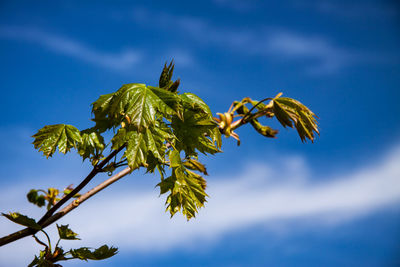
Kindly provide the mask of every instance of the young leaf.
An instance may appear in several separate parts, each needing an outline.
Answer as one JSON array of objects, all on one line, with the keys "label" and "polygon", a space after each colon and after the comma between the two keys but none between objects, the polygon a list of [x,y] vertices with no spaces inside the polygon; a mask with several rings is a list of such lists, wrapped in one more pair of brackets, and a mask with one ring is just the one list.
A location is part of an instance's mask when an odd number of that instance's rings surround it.
[{"label": "young leaf", "polygon": [[130,126],[125,128],[120,128],[117,133],[112,140],[113,145],[112,146],[113,149],[117,149],[124,144],[126,144],[126,150],[124,154],[128,161],[128,164],[131,168],[133,170],[141,166],[147,166],[147,157],[148,153],[152,153],[154,157],[162,162],[164,161],[164,157],[165,145],[163,144],[166,139],[173,137],[170,133],[166,132],[159,128],[154,127],[148,128],[141,132],[138,132],[134,127]]},{"label": "young leaf", "polygon": [[163,194],[169,191],[170,193],[166,200],[167,208],[172,217],[176,212],[181,211],[183,215],[185,215],[188,220],[195,216],[199,208],[204,206],[207,194],[205,193],[206,181],[199,175],[186,169],[183,164],[180,158],[179,152],[175,150],[170,152],[169,160],[170,158],[170,166],[173,168],[172,175],[166,179],[162,180],[158,185],[160,188],[160,194]]},{"label": "young leaf", "polygon": [[17,212],[13,213],[10,212],[9,214],[2,213],[3,217],[4,216],[15,223],[31,228],[36,230],[40,230],[43,228],[38,224],[37,224],[35,220],[27,216],[21,214]]},{"label": "young leaf", "polygon": [[84,247],[77,249],[71,249],[69,252],[73,257],[78,259],[87,261],[88,260],[100,260],[108,258],[114,256],[117,252],[118,249],[113,247],[109,247],[106,245],[104,245],[95,250],[85,247]]},{"label": "young leaf", "polygon": [[56,225],[57,227],[60,239],[71,240],[79,240],[81,239],[77,237],[78,235],[78,234],[74,232],[68,227],[70,225],[63,225],[59,226],[58,224]]},{"label": "young leaf", "polygon": [[110,108],[110,103],[113,98],[115,93],[109,93],[111,94],[102,95],[94,102],[92,104],[92,112],[95,116],[93,120],[96,124],[95,128],[101,132],[99,133],[101,133],[111,128],[119,125],[120,121],[116,120],[113,118],[108,117],[109,112]]},{"label": "young leaf", "polygon": [[56,150],[57,146],[61,153],[67,153],[72,148],[76,148],[77,144],[82,142],[80,131],[71,125],[61,124],[53,125],[46,126],[41,129],[33,136],[35,139],[33,143],[35,148],[42,152],[47,158],[52,156]]},{"label": "young leaf", "polygon": [[208,175],[206,168],[203,164],[196,160],[191,158],[190,158],[183,162],[183,165],[187,168],[191,170],[198,171],[206,175]]},{"label": "young leaf", "polygon": [[162,88],[167,88],[171,86],[172,84],[171,79],[173,75],[174,67],[173,61],[171,61],[168,67],[166,64],[166,62],[160,76],[159,81],[159,87]]},{"label": "young leaf", "polygon": [[[177,113],[177,109],[179,105],[179,99],[175,94],[159,88],[149,87],[143,84],[124,84],[118,91],[113,94],[105,95],[108,97],[100,97],[97,101],[93,103],[93,112],[95,115],[95,121],[111,120],[119,125],[125,118],[129,124],[131,124],[140,131],[144,128],[154,125],[157,111],[166,117]],[[110,123],[111,127],[115,125],[115,123]]]},{"label": "young leaf", "polygon": [[[192,112],[194,111],[185,110],[184,115],[183,121],[176,117],[173,117],[172,121],[172,125],[173,131],[177,139],[175,146],[177,150],[184,150],[187,156],[193,156],[197,155],[196,149],[205,155],[207,153],[214,154],[220,151],[214,143],[214,139],[218,139],[218,136],[214,130],[217,129],[218,131],[218,126],[207,114]],[[207,137],[209,135],[211,139]]]},{"label": "young leaf", "polygon": [[102,153],[105,147],[104,139],[103,138],[98,131],[97,131],[93,128],[92,128],[82,131],[81,130],[82,142],[78,144],[78,152],[82,157],[84,161],[86,158],[90,158],[91,161],[93,165],[96,165],[100,158],[103,156]]},{"label": "young leaf", "polygon": [[[206,114],[209,120],[213,122],[214,122],[213,117],[213,115],[209,107],[201,98],[194,94],[190,93],[185,93],[181,95],[180,95],[184,108],[188,110],[195,112],[193,113],[198,113],[198,112]],[[213,143],[215,142],[217,146],[218,149],[220,149],[222,145],[221,134],[217,126],[207,133],[207,134],[211,139]]]},{"label": "young leaf", "polygon": [[41,207],[45,205],[45,197],[44,195],[40,195],[38,194],[38,190],[32,189],[32,191],[31,189],[27,195],[27,197],[28,201],[38,206],[39,207]]},{"label": "young leaf", "polygon": [[279,122],[285,127],[288,126],[292,128],[295,126],[300,137],[303,142],[307,139],[313,141],[315,137],[314,133],[319,134],[317,123],[316,116],[311,110],[298,101],[290,98],[282,97],[273,99],[273,105],[274,113]]},{"label": "young leaf", "polygon": [[210,109],[206,103],[199,97],[196,95],[192,93],[185,93],[181,95],[180,96],[182,101],[185,108],[190,110],[197,111],[204,113],[209,115],[210,118],[212,118],[212,113]]}]

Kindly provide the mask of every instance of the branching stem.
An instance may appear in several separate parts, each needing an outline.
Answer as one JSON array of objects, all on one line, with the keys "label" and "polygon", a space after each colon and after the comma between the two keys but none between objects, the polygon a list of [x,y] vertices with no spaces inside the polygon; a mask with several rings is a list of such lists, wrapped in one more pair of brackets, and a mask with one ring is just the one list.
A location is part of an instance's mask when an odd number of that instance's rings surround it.
[{"label": "branching stem", "polygon": [[[121,146],[120,148],[111,152],[105,159],[95,166],[85,179],[74,189],[70,193],[66,195],[59,201],[50,209],[46,212],[38,222],[43,228],[54,222],[66,214],[65,212],[61,217],[59,211],[56,215],[52,215],[64,204],[74,196],[95,177],[110,160],[122,150],[126,146]],[[0,246],[2,246],[27,236],[36,234],[39,231],[31,228],[25,228],[25,229],[18,231],[6,236],[0,238]],[[78,203],[77,201],[86,195],[87,193],[76,200],[71,203]],[[105,181],[111,180],[114,176]],[[88,198],[87,196],[85,200]]]}]

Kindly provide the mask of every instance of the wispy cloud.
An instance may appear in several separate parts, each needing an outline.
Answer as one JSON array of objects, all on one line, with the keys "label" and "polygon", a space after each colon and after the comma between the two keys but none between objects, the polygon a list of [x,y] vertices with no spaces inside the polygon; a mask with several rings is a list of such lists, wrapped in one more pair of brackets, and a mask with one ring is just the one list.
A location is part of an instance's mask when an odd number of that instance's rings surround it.
[{"label": "wispy cloud", "polygon": [[163,27],[171,29],[197,42],[202,44],[231,50],[242,55],[250,55],[267,57],[276,61],[282,61],[296,63],[301,65],[303,69],[312,74],[327,74],[334,73],[352,64],[357,63],[359,58],[358,54],[336,45],[328,39],[322,36],[316,35],[307,35],[293,32],[285,29],[269,28],[232,28],[222,27],[215,25],[204,19],[191,16],[174,15],[164,12],[160,12],[154,15],[154,11],[150,11],[142,8],[138,8],[134,10],[133,18],[136,22],[157,27]]},{"label": "wispy cloud", "polygon": [[[315,173],[322,179],[318,182],[310,176],[308,166],[301,157],[285,158],[280,165],[250,164],[239,173],[223,177],[214,177],[210,179],[208,192],[211,197],[205,208],[201,210],[197,218],[187,223],[182,216],[177,216],[172,219],[164,211],[163,200],[158,198],[158,190],[119,190],[117,195],[110,193],[103,194],[101,198],[88,202],[65,218],[67,222],[73,222],[73,228],[82,235],[84,244],[94,246],[106,241],[119,246],[122,251],[171,250],[178,248],[187,247],[196,242],[213,242],[238,229],[247,229],[257,225],[263,225],[273,231],[276,224],[280,224],[280,231],[287,225],[286,229],[290,234],[291,223],[304,222],[302,227],[312,226],[339,225],[351,220],[359,219],[366,215],[400,202],[400,145],[374,165],[365,166],[351,172],[323,179],[326,173]],[[19,247],[29,241],[19,241],[18,245],[5,246],[0,252],[0,256],[5,262],[20,261]],[[19,203],[14,194],[17,187],[4,189],[9,203]],[[0,220],[0,227],[2,234],[16,229],[13,225],[4,220]],[[0,210],[6,209],[6,203],[2,203]],[[27,205],[20,203],[21,209]]]},{"label": "wispy cloud", "polygon": [[333,45],[332,43],[322,37],[304,36],[288,32],[277,32],[271,35],[267,43],[267,51],[272,54],[282,56],[285,58],[300,59],[306,59],[314,61],[314,64],[308,67],[309,73],[317,74],[324,73],[333,73],[357,61],[356,54],[345,50]]},{"label": "wispy cloud", "polygon": [[57,53],[72,57],[91,64],[114,70],[130,70],[140,62],[142,57],[141,53],[132,49],[127,49],[118,53],[111,53],[97,50],[86,45],[78,41],[62,36],[43,31],[35,28],[27,27],[5,26],[0,26],[0,38],[18,40],[33,43],[44,47],[47,49]]}]

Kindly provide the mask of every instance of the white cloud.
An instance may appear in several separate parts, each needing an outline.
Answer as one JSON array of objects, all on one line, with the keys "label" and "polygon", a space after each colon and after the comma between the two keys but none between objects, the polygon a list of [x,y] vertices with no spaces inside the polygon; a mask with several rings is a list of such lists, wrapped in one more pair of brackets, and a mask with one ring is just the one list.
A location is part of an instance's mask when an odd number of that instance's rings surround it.
[{"label": "white cloud", "polygon": [[233,51],[237,54],[238,50],[241,54],[267,57],[278,61],[295,62],[297,65],[302,59],[301,65],[306,65],[306,71],[311,74],[329,74],[337,72],[349,65],[357,63],[361,58],[368,59],[365,55],[361,57],[360,53],[355,53],[339,47],[326,38],[319,36],[306,35],[292,32],[288,30],[280,29],[252,27],[254,28],[228,28],[212,24],[208,21],[198,17],[179,15],[174,15],[164,12],[160,12],[156,14],[152,11],[142,8],[135,8],[133,18],[136,22],[157,27],[164,27],[168,29],[174,29],[174,33],[179,32],[199,43],[210,46],[216,46],[225,49],[229,49]]},{"label": "white cloud", "polygon": [[[116,245],[123,251],[170,250],[189,247],[196,242],[213,242],[240,229],[247,229],[257,225],[263,225],[273,231],[276,224],[280,224],[280,230],[288,225],[287,229],[290,233],[290,223],[302,224],[304,228],[311,223],[311,227],[330,225],[339,225],[351,220],[359,219],[363,216],[383,209],[400,202],[400,145],[398,147],[373,165],[364,166],[354,171],[334,176],[324,173],[316,173],[319,179],[312,179],[307,165],[301,157],[291,157],[284,159],[280,165],[251,164],[240,171],[223,177],[210,177],[208,192],[211,197],[196,219],[186,222],[182,216],[177,216],[172,219],[164,212],[163,199],[159,199],[157,189],[149,190],[120,189],[117,195],[105,192],[99,198],[89,201],[63,219],[60,223],[71,223],[73,229],[80,233],[83,240],[73,244],[69,241],[68,245],[100,245],[104,242]],[[6,264],[18,259],[19,264],[31,258],[26,248],[27,241],[22,240],[15,244],[0,249],[0,256]],[[14,193],[19,187],[4,189],[8,203],[19,203]],[[3,219],[0,222],[1,235],[7,233],[17,228]],[[16,253],[22,249],[28,254],[25,258]],[[7,203],[1,203],[1,210],[6,209]],[[20,203],[21,210],[27,205]]]},{"label": "white cloud", "polygon": [[351,63],[357,61],[355,54],[353,52],[353,55],[344,49],[341,49],[333,45],[325,39],[320,37],[304,36],[287,32],[276,32],[275,34],[271,35],[267,43],[267,46],[270,53],[288,58],[297,59],[307,59],[316,61],[316,64],[308,68],[308,72],[317,74],[322,73],[332,73],[337,71]]},{"label": "white cloud", "polygon": [[116,70],[130,70],[141,61],[141,53],[132,49],[127,49],[118,53],[111,53],[97,50],[75,40],[62,36],[42,31],[38,29],[28,27],[0,26],[0,38],[20,40],[37,44],[46,48],[54,52],[75,58],[85,62]]}]

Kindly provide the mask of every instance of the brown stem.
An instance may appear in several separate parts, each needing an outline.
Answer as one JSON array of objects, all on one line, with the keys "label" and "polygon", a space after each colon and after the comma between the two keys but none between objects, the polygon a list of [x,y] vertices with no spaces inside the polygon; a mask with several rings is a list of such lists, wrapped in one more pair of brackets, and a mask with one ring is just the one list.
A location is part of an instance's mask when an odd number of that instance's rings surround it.
[{"label": "brown stem", "polygon": [[82,195],[77,199],[73,201],[62,209],[62,210],[58,212],[52,216],[43,223],[43,227],[45,227],[53,223],[70,212],[81,204],[88,199],[99,192],[107,187],[125,176],[131,172],[131,169],[132,168],[128,167],[123,170],[119,172],[111,177],[90,190],[86,193]]},{"label": "brown stem", "polygon": [[119,149],[115,150],[106,157],[105,159],[95,166],[85,179],[75,188],[68,194],[65,196],[59,201],[49,210],[46,213],[38,222],[39,226],[40,225],[50,217],[65,203],[74,196],[85,186],[89,183],[94,176],[98,174],[105,165],[125,147],[123,146],[122,145]]},{"label": "brown stem", "polygon": [[[106,158],[93,168],[93,169],[83,181],[73,190],[54,205],[51,209],[46,212],[38,222],[43,228],[49,225],[51,223],[45,224],[60,207],[75,195],[95,177],[108,162],[110,160],[122,150],[125,147],[123,146],[109,154]],[[31,228],[25,228],[25,229],[18,231],[6,236],[0,238],[0,246],[7,244],[27,236],[32,235],[39,231]],[[51,221],[54,222],[55,220]]]}]

